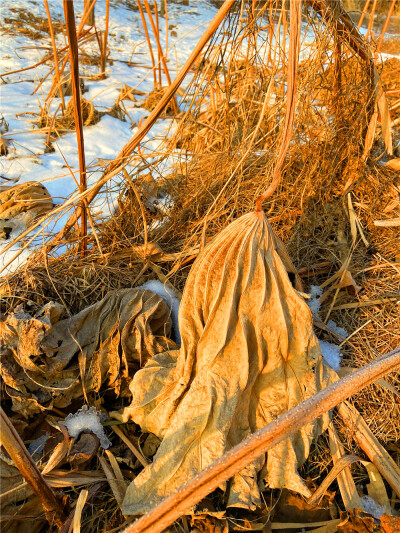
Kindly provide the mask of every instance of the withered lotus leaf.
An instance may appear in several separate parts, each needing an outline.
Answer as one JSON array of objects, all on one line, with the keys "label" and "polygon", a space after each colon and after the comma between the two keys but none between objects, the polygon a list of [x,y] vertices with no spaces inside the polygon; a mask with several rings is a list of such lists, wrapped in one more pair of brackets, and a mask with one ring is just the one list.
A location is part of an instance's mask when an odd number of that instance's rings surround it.
[{"label": "withered lotus leaf", "polygon": [[[133,420],[145,431],[153,433],[162,440],[153,462],[140,473],[128,488],[123,505],[123,513],[137,515],[145,512],[247,437],[322,388],[328,378],[322,363],[318,341],[313,332],[311,313],[302,297],[291,284],[284,263],[288,264],[287,256],[265,216],[258,212],[245,215],[233,222],[216,237],[198,257],[187,279],[179,314],[182,349],[158,354],[149,360],[145,367],[136,373],[129,387],[133,397],[131,405],[115,416],[124,421]],[[325,417],[305,426],[234,477],[227,488],[228,505],[254,509],[260,502],[260,484],[263,480],[270,488],[286,488],[305,495],[311,494],[296,470],[307,458],[311,441],[323,428],[327,421]]]},{"label": "withered lotus leaf", "polygon": [[105,382],[119,395],[125,383],[126,394],[130,374],[146,362],[149,357],[177,345],[168,339],[171,328],[170,310],[162,298],[150,291],[137,289],[122,289],[107,294],[102,300],[67,319],[59,320],[64,307],[53,302],[48,303],[34,316],[20,309],[0,320],[0,374],[13,401],[13,410],[27,416],[55,407],[61,408],[69,405],[73,399],[83,397],[82,379],[86,391],[98,391]]}]

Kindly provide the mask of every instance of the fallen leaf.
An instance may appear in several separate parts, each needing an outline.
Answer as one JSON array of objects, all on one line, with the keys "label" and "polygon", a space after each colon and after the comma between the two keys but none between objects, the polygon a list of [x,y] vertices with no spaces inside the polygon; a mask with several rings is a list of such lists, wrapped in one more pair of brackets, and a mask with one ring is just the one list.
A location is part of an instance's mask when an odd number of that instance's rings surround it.
[{"label": "fallen leaf", "polygon": [[0,475],[1,497],[0,501],[1,521],[1,529],[2,533],[20,533],[28,530],[27,527],[26,517],[29,517],[29,532],[35,533],[39,533],[47,522],[44,513],[43,508],[38,499],[34,496],[33,492],[23,479],[16,467],[0,459]]},{"label": "fallen leaf", "polygon": [[42,184],[35,182],[28,182],[9,187],[3,187],[0,191],[0,239],[8,240],[12,231],[21,231],[31,225],[35,220],[49,212],[53,207],[53,201],[48,191]]},{"label": "fallen leaf", "polygon": [[301,522],[305,523],[312,522],[319,522],[329,520],[337,517],[332,515],[332,502],[334,497],[334,493],[327,493],[323,498],[321,502],[317,504],[308,504],[301,495],[290,492],[286,489],[284,489],[275,508],[273,518],[273,522],[294,523]]},{"label": "fallen leaf", "polygon": [[365,512],[358,509],[353,509],[341,513],[340,517],[340,521],[337,525],[337,531],[341,533],[378,533],[382,531],[380,525],[376,524],[373,516]]},{"label": "fallen leaf", "polygon": [[391,168],[391,169],[399,171],[400,169],[400,158],[395,158],[390,160],[385,163],[385,167]]},{"label": "fallen leaf", "polygon": [[96,454],[98,450],[100,442],[98,437],[91,433],[82,433],[79,438],[77,442],[75,442],[71,448],[68,458],[68,461],[74,466],[78,465],[82,467],[93,458]]},{"label": "fallen leaf", "polygon": [[[221,232],[199,255],[187,279],[179,314],[182,349],[162,353],[151,358],[145,367],[136,373],[131,384],[132,404],[114,417],[126,422],[132,419],[146,432],[153,433],[162,440],[152,463],[139,474],[128,488],[123,506],[124,515],[135,515],[144,513],[248,436],[322,388],[326,382],[328,370],[322,364],[318,342],[312,330],[312,315],[304,300],[292,286],[281,257],[283,244],[277,242],[271,227],[262,213],[251,213],[238,219]],[[234,477],[228,488],[227,505],[255,509],[260,503],[258,477],[272,488],[287,488],[309,497],[310,491],[297,472],[297,467],[305,461],[312,440],[327,423],[327,416],[315,421],[275,447]]]},{"label": "fallen leaf", "polygon": [[34,316],[25,312],[22,306],[0,321],[0,334],[2,341],[0,348],[0,374],[6,385],[6,390],[13,402],[12,409],[27,417],[53,407],[62,408],[69,405],[72,400],[83,396],[83,390],[97,392],[105,382],[119,395],[122,383],[129,384],[129,368],[140,368],[151,356],[177,345],[168,339],[171,330],[170,309],[161,297],[148,290],[125,289],[109,293],[105,298],[70,318],[58,321],[63,309],[59,304],[48,304]]},{"label": "fallen leaf", "polygon": [[383,533],[400,533],[400,517],[386,514],[381,516],[381,525]]}]

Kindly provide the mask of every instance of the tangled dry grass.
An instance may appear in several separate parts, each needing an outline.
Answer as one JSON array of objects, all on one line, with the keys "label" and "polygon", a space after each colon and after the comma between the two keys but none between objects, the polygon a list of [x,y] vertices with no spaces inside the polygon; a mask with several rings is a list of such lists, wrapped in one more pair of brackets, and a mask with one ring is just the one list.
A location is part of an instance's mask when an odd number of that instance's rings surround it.
[{"label": "tangled dry grass", "polygon": [[[119,207],[109,220],[94,220],[86,257],[80,256],[78,231],[72,230],[67,239],[59,244],[68,249],[59,255],[49,236],[46,245],[32,255],[25,267],[2,279],[0,289],[2,312],[10,312],[20,303],[29,300],[39,307],[52,299],[64,304],[71,314],[97,301],[112,289],[135,286],[156,277],[182,291],[192,262],[204,244],[236,218],[254,209],[255,199],[268,187],[281,141],[285,110],[288,24],[287,14],[273,1],[254,6],[252,2],[238,2],[209,45],[180,104],[182,113],[174,119],[174,130],[156,154],[134,153],[135,163],[127,162],[128,179],[122,175],[107,186],[120,188]],[[362,58],[337,31],[336,21],[322,16],[309,2],[304,7],[295,127],[278,188],[264,208],[275,231],[287,245],[293,262],[302,273],[305,289],[324,283],[344,266],[361,289],[335,286],[323,303],[320,314],[322,323],[331,318],[352,336],[343,344],[345,366],[356,368],[400,345],[399,311],[400,273],[398,228],[375,226],[376,219],[400,217],[398,172],[382,164],[389,158],[383,139],[385,124],[378,124],[371,156],[365,155],[365,142],[375,103],[376,94],[369,61]],[[393,373],[384,384],[375,384],[352,399],[378,438],[389,445],[400,439],[400,374]],[[389,60],[379,67],[383,85],[395,106],[395,94],[399,89],[397,60]],[[308,462],[307,473],[315,478],[326,470],[326,446],[318,440]],[[333,332],[324,328],[320,338],[338,341]],[[159,252],[146,254],[150,244],[157,244]],[[400,108],[396,106],[391,117],[396,118]]]}]

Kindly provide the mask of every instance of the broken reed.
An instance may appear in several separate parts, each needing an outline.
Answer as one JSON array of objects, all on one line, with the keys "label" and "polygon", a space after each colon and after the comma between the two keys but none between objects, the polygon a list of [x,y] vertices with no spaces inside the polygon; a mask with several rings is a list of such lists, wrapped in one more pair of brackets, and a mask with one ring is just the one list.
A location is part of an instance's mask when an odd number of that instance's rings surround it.
[{"label": "broken reed", "polygon": [[60,530],[66,519],[63,502],[58,498],[46,481],[25,446],[22,440],[4,411],[0,406],[0,439],[2,444],[14,463],[18,470],[39,500],[43,506],[50,526],[56,525]]},{"label": "broken reed", "polygon": [[[171,86],[172,82],[170,76],[166,60],[161,45],[159,37],[159,30],[157,9],[157,5],[155,2],[156,22],[154,21],[149,4],[148,5],[148,0],[144,0],[144,5],[150,21],[154,35],[156,40],[159,60],[158,62],[159,70],[159,78],[160,88],[162,87],[161,64],[162,62],[163,69],[166,76],[168,82],[168,86]],[[174,96],[171,101],[175,115],[178,113],[178,109]]]},{"label": "broken reed", "polygon": [[[84,147],[83,126],[81,102],[80,91],[78,54],[78,49],[73,0],[63,0],[66,28],[69,45],[69,52],[71,68],[71,81],[74,106],[75,125],[76,131],[78,149],[80,178],[80,190],[81,194],[85,193],[87,189],[86,169]],[[82,256],[86,255],[87,247],[87,214],[88,206],[85,198],[82,198],[81,205],[81,215],[80,236],[81,240],[80,247]]]}]

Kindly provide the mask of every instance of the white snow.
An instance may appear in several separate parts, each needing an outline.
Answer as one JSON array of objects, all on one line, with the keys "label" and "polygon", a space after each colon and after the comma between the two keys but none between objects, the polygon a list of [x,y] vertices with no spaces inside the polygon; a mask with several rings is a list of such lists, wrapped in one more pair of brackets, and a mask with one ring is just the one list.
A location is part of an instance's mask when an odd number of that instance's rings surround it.
[{"label": "white snow", "polygon": [[365,511],[373,516],[375,519],[380,520],[381,516],[387,512],[385,508],[374,500],[372,497],[368,496],[363,496],[362,495],[361,500],[364,506]]},{"label": "white snow", "polygon": [[325,341],[319,340],[322,355],[324,358],[333,369],[337,371],[339,370],[342,356],[340,347]]},{"label": "white snow", "polygon": [[320,303],[319,298],[322,294],[322,289],[318,286],[313,284],[310,288],[310,299],[306,302],[310,309],[313,315],[318,315],[320,308]]},{"label": "white snow", "polygon": [[337,325],[333,320],[329,320],[327,323],[327,327],[338,335],[344,339],[348,337],[348,332],[343,328]]},{"label": "white snow", "polygon": [[[18,8],[33,16],[46,18],[44,3],[34,0],[20,0],[2,6],[0,14],[0,33],[2,54],[0,58],[1,84],[1,115],[8,125],[8,129],[3,126],[3,134],[9,143],[9,155],[0,157],[0,175],[5,177],[7,185],[40,180],[48,189],[56,205],[62,204],[76,192],[79,175],[76,132],[64,133],[53,144],[55,152],[45,153],[46,135],[38,130],[37,121],[52,83],[52,76],[47,77],[35,94],[39,83],[52,67],[52,62],[18,73],[6,75],[11,71],[32,66],[44,58],[51,49],[50,37],[44,33],[42,39],[34,39],[18,32],[11,32],[5,18],[18,20]],[[91,78],[99,72],[98,65],[80,63],[80,72],[87,89],[82,97],[92,102],[99,112],[108,112],[115,103],[124,83],[147,94],[154,88],[150,56],[139,12],[128,8],[130,4],[118,2],[110,4],[108,47],[110,52],[106,78],[102,80]],[[100,177],[106,161],[113,160],[138,129],[133,124],[150,113],[141,106],[146,96],[141,96],[134,102],[125,100],[124,105],[130,117],[125,122],[105,114],[96,125],[84,127],[85,154],[88,171],[88,186],[94,184]],[[188,6],[172,3],[168,5],[168,67],[172,80],[192,51],[206,27],[218,10],[206,0],[198,0]],[[159,119],[141,143],[141,150],[148,158],[157,150],[165,135],[176,126],[171,119]],[[114,178],[113,191],[104,191],[90,207],[94,218],[111,216],[117,205],[118,188]],[[2,250],[10,241],[0,241],[0,270],[18,251],[19,243],[2,255]],[[95,9],[97,31],[104,31],[105,2],[97,2]],[[48,0],[53,21],[64,20],[62,5],[58,0]],[[44,235],[60,231],[68,218],[68,213],[60,217],[44,231]],[[16,270],[29,255],[28,248],[0,276]],[[88,55],[99,54],[98,45],[95,39],[81,46]],[[164,51],[166,42],[166,20],[160,16],[160,40]],[[73,3],[78,24],[83,10],[83,0],[77,0]],[[169,198],[158,199],[160,211],[166,213],[170,207]],[[53,114],[60,104],[60,97],[54,97],[49,111]],[[64,35],[59,32],[56,36],[57,47],[66,45]],[[158,50],[155,38],[150,30],[153,51]],[[165,169],[173,164],[173,158],[167,158]],[[166,75],[162,72],[162,84],[167,85]],[[190,82],[189,75],[182,85],[184,89]],[[72,168],[73,178],[64,160]],[[177,36],[170,35],[172,28]]]},{"label": "white snow", "polygon": [[[321,340],[319,340],[322,355],[324,358],[333,369],[337,371],[340,369],[340,364],[342,357],[341,349],[340,346]],[[308,305],[314,317],[319,318],[319,313],[321,304],[320,302],[320,298],[323,292],[320,286],[312,285],[310,288],[310,299],[306,300],[307,305]],[[347,331],[343,328],[337,325],[333,320],[328,320],[327,327],[341,337],[345,339],[348,335]]]},{"label": "white snow", "polygon": [[136,288],[149,290],[160,296],[168,305],[171,311],[171,317],[173,325],[173,329],[175,340],[178,345],[181,345],[181,340],[179,326],[179,321],[178,319],[180,302],[174,290],[170,287],[166,286],[158,280],[149,280],[141,286]]},{"label": "white snow", "polygon": [[112,444],[105,434],[101,421],[101,414],[95,408],[84,405],[83,407],[74,414],[69,414],[62,423],[67,428],[69,435],[75,439],[82,433],[93,433],[99,438],[101,446],[105,449],[109,448]]}]

